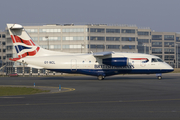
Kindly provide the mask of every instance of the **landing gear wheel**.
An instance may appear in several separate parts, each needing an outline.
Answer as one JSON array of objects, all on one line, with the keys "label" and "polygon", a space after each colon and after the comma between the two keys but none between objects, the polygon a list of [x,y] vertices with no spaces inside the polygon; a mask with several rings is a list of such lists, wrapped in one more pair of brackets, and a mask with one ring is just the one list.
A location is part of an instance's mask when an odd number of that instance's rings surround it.
[{"label": "landing gear wheel", "polygon": [[98,80],[103,80],[104,78],[104,76],[103,75],[99,75],[98,77],[97,75]]},{"label": "landing gear wheel", "polygon": [[159,76],[157,77],[159,81],[160,80],[162,79],[162,76]]}]

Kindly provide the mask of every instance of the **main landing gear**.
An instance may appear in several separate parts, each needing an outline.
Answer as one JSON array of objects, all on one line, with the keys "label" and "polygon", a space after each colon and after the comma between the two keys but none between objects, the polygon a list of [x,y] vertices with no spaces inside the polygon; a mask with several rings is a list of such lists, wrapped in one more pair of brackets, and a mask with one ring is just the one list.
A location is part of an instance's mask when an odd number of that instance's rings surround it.
[{"label": "main landing gear", "polygon": [[162,79],[162,74],[161,73],[157,73],[156,75],[159,81],[160,80]]},{"label": "main landing gear", "polygon": [[103,80],[105,77],[106,76],[100,75],[96,77],[99,79],[97,80]]},{"label": "main landing gear", "polygon": [[162,79],[162,76],[159,76],[157,77],[159,81],[160,80]]}]

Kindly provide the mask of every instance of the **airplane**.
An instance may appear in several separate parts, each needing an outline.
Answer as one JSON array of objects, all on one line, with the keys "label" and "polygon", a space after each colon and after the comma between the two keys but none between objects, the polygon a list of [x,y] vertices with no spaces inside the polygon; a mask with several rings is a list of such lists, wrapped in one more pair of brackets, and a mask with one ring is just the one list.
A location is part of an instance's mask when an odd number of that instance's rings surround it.
[{"label": "airplane", "polygon": [[117,52],[109,51],[111,52],[83,53],[76,53],[78,54],[53,51],[45,49],[34,43],[32,39],[23,27],[22,25],[18,24],[7,24],[7,27],[11,36],[12,41],[17,53],[18,57],[16,58],[10,58],[10,60],[20,62],[25,64],[29,67],[31,67],[39,69],[46,69],[52,71],[67,73],[73,73],[90,75],[95,76],[100,80],[102,80],[107,76],[115,75],[120,74],[157,74],[157,79],[162,79],[162,78],[161,74],[171,72],[175,70],[169,65],[158,57],[153,55],[138,53],[127,53]]}]

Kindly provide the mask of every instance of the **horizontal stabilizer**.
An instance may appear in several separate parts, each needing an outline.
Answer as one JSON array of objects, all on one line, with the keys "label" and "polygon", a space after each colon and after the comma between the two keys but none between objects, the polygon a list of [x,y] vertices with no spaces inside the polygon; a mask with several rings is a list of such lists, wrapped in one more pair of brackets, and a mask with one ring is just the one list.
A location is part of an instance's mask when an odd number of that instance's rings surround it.
[{"label": "horizontal stabilizer", "polygon": [[97,57],[101,57],[113,54],[113,52],[96,52],[98,53],[93,53],[93,56]]},{"label": "horizontal stabilizer", "polygon": [[23,29],[22,25],[16,24],[8,24],[8,28],[11,29]]}]

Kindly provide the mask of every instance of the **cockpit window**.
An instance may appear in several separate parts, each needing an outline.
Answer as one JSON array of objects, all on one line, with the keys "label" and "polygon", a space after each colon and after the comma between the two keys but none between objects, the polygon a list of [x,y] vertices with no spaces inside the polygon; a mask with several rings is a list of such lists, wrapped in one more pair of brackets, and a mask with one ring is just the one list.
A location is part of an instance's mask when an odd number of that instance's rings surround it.
[{"label": "cockpit window", "polygon": [[164,61],[159,58],[152,58],[152,61],[150,62],[162,62]]},{"label": "cockpit window", "polygon": [[150,62],[158,62],[156,58],[152,58],[152,61]]}]

